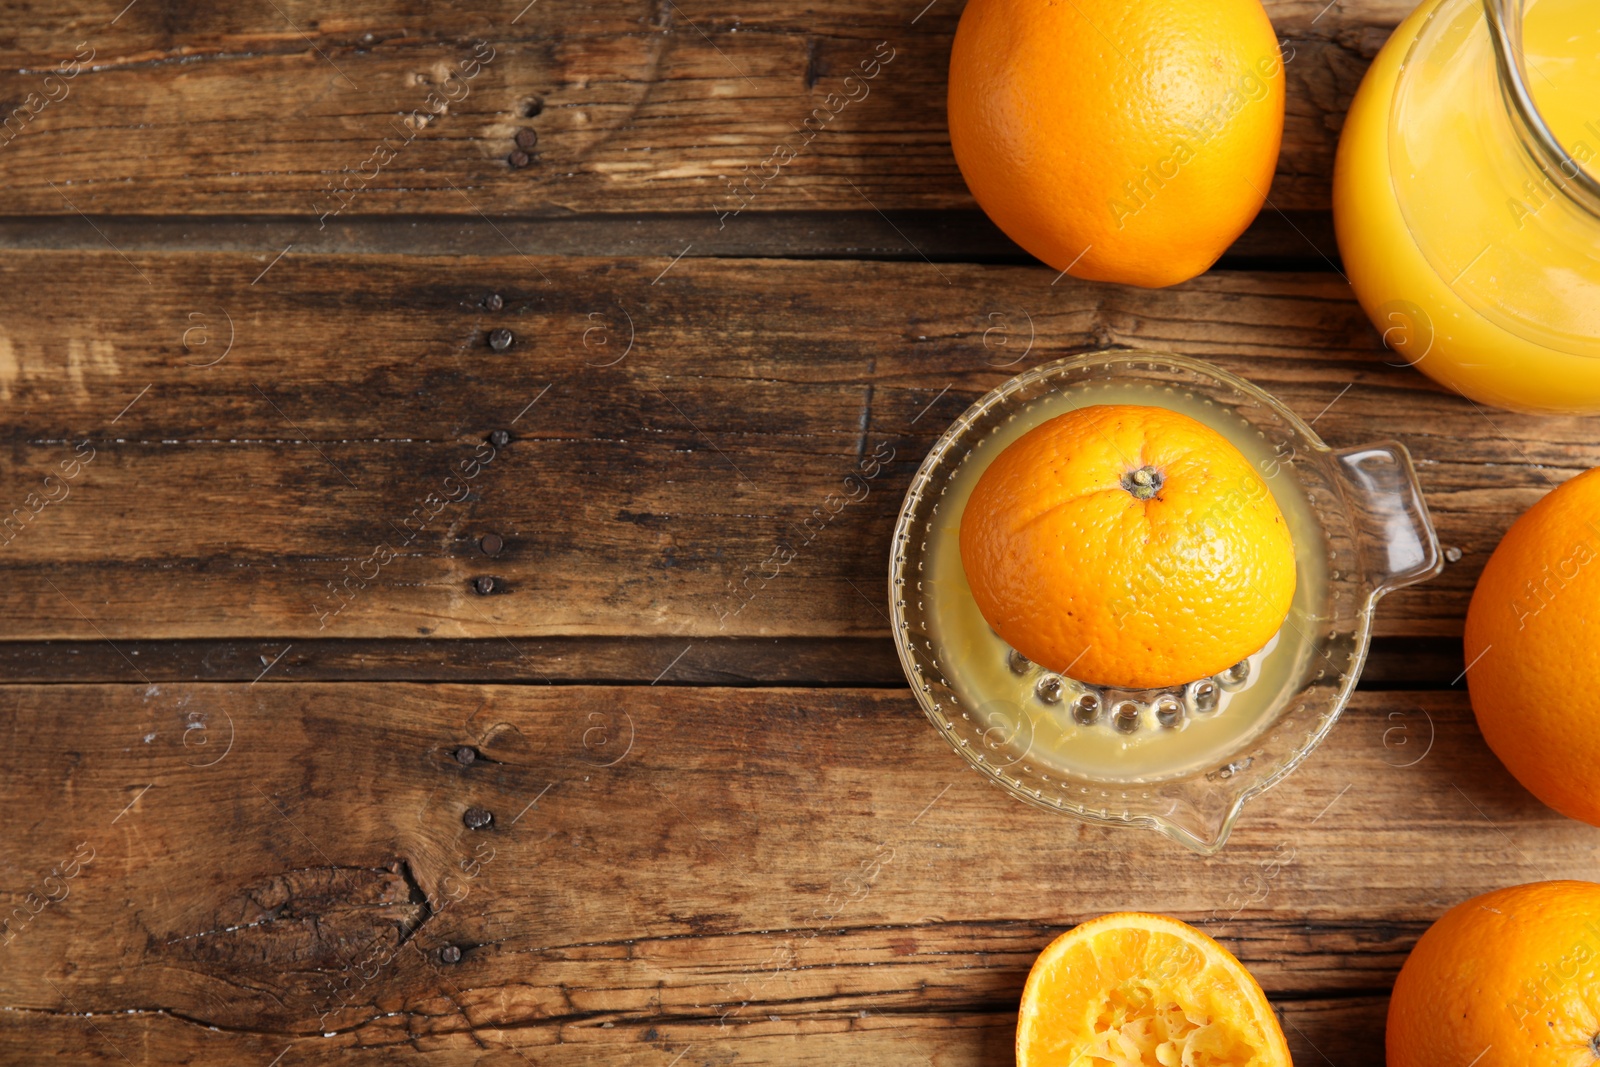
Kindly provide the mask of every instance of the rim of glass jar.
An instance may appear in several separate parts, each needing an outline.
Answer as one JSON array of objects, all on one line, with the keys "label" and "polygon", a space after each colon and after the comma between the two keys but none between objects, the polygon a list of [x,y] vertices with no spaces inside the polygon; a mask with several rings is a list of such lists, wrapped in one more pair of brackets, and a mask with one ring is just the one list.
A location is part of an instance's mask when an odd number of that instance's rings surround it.
[{"label": "rim of glass jar", "polygon": [[1600,182],[1567,152],[1546,122],[1534,101],[1529,87],[1522,44],[1522,30],[1527,0],[1482,0],[1493,45],[1502,88],[1525,149],[1561,192],[1591,216],[1600,221]]}]

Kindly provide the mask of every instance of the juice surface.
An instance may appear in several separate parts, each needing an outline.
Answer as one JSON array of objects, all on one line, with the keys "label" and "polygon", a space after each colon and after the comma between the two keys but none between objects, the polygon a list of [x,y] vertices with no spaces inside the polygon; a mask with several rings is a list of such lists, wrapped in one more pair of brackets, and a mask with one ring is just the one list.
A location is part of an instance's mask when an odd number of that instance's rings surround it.
[{"label": "juice surface", "polygon": [[[1592,0],[1538,0],[1529,8],[1524,25],[1524,55],[1532,77],[1531,90],[1540,112],[1561,143],[1570,147],[1584,141],[1592,151],[1600,148],[1600,48],[1600,12]],[[1592,153],[1584,166],[1590,173],[1600,175],[1596,157]]]},{"label": "juice surface", "polygon": [[[1335,174],[1334,201],[1338,238],[1349,279],[1366,311],[1401,360],[1481,403],[1532,411],[1600,411],[1600,221],[1587,214],[1534,168],[1518,139],[1502,99],[1488,27],[1478,0],[1427,0],[1399,27],[1370,70],[1347,115]],[[1600,165],[1600,7],[1591,0],[1531,0],[1523,26],[1525,59],[1535,103],[1567,151],[1591,173]]]},{"label": "juice surface", "polygon": [[[1031,402],[1022,414],[979,442],[943,494],[928,552],[934,596],[929,611],[930,629],[940,648],[939,659],[946,677],[968,707],[1002,709],[1005,722],[1016,723],[1018,713],[1026,717],[1025,727],[1007,730],[1018,737],[1016,759],[1024,746],[1029,765],[1114,782],[1150,782],[1220,766],[1271,724],[1270,713],[1303,685],[1314,652],[1297,635],[1318,629],[1308,618],[1320,610],[1326,589],[1325,546],[1321,530],[1295,477],[1254,428],[1231,411],[1179,389],[1165,386],[1097,383],[1056,391]],[[1126,736],[1104,722],[1085,727],[1074,722],[1066,704],[1046,705],[1033,696],[1033,679],[1014,674],[1007,664],[1008,647],[989,627],[974,602],[961,565],[958,539],[961,514],[982,471],[1006,446],[1043,421],[1081,406],[1116,403],[1161,406],[1187,414],[1224,434],[1261,471],[1290,528],[1296,550],[1297,586],[1288,621],[1268,649],[1251,657],[1250,681],[1241,689],[1226,696],[1215,714],[1189,717],[1181,729],[1153,729]]]}]

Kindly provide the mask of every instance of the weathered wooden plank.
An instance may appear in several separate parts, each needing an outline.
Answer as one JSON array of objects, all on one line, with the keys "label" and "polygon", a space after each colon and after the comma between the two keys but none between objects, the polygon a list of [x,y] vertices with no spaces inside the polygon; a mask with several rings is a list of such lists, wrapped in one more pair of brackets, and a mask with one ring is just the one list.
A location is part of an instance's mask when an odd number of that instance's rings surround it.
[{"label": "weathered wooden plank", "polygon": [[[1455,635],[1477,571],[1511,520],[1555,482],[1600,462],[1600,450],[1584,420],[1485,413],[1395,362],[1334,275],[1217,273],[1170,291],[1141,291],[1062,280],[1043,268],[886,263],[488,258],[122,255],[16,253],[0,261],[0,282],[21,309],[0,334],[0,400],[7,404],[0,510],[15,526],[1,551],[8,639],[507,637],[563,635],[872,636],[887,632],[880,601],[892,522],[909,476],[939,431],[976,396],[1032,362],[1104,344],[1175,350],[1216,361],[1276,393],[1338,447],[1397,435],[1413,449],[1443,541],[1465,553],[1440,579],[1383,603],[1379,634]],[[763,585],[762,564],[783,543],[799,554]],[[846,492],[856,498],[819,527],[813,513]],[[502,327],[516,335],[507,353],[491,350],[485,336]]]},{"label": "weathered wooden plank", "polygon": [[[213,1038],[208,1025],[272,1047],[332,1032],[324,1048],[396,1043],[448,1063],[475,1039],[497,1049],[502,1039],[587,1063],[608,1042],[671,1057],[691,1042],[718,1063],[717,1041],[827,1034],[875,1049],[860,1032],[906,1016],[913,1034],[936,1027],[957,1063],[990,1045],[956,1020],[1011,1010],[1032,956],[1059,930],[1119,907],[1163,911],[1203,925],[1234,949],[1285,1008],[1320,997],[1380,998],[1417,935],[1452,903],[1493,887],[1539,878],[1593,877],[1600,832],[1547,810],[1512,781],[1481,742],[1459,693],[1360,694],[1324,747],[1286,782],[1252,804],[1224,852],[1202,859],[1151,833],[1095,828],[1018,804],[965,771],[902,691],[242,684],[4,687],[14,764],[0,794],[8,836],[0,867],[7,927],[0,1004],[10,1009],[0,1042],[38,1041],[83,1058],[109,1058],[86,1013],[154,1060]],[[1375,999],[1304,1024],[1316,1046],[1373,1048],[1373,1034],[1338,1045],[1337,1028],[1382,1017]],[[747,1046],[756,1060],[814,1054],[777,1041]]]},{"label": "weathered wooden plank", "polygon": [[[460,1012],[442,1002],[440,1016],[400,1013],[351,1033],[286,1039],[242,1031],[211,1031],[169,1015],[142,1012],[92,1019],[38,1012],[17,1013],[0,1032],[0,1052],[70,1063],[173,1063],[195,1058],[203,1062],[268,1063],[278,1054],[286,1066],[332,1055],[349,1064],[427,1063],[440,1065],[537,1064],[564,1067],[712,1067],[730,1062],[828,1067],[844,1062],[945,1067],[997,1067],[1013,1060],[1015,1012],[940,1014],[862,1011],[844,1016],[820,1011],[803,1020],[778,1018],[718,1029],[714,1024],[589,1022],[563,1027],[553,1041],[545,1033],[495,1027],[468,1029]],[[1386,998],[1291,1001],[1278,1007],[1292,1056],[1301,1063],[1369,1064],[1382,1062]]]},{"label": "weathered wooden plank", "polygon": [[[690,642],[670,637],[547,637],[535,639],[297,639],[290,647],[279,641],[224,640],[84,642],[0,641],[0,678],[16,683],[103,682],[265,682],[366,681],[499,683],[634,684],[709,686],[799,685],[900,688],[906,681],[890,638],[703,638]],[[1460,639],[1383,637],[1373,642],[1359,684],[1368,689],[1442,689],[1460,682],[1464,665]]]},{"label": "weathered wooden plank", "polygon": [[[1385,358],[1370,327],[1336,279],[1298,275],[1216,276],[1161,294],[1046,280],[1047,270],[923,265],[546,260],[550,286],[528,281],[531,260],[286,260],[257,287],[245,277],[261,267],[227,257],[105,255],[14,255],[0,269],[18,302],[41,313],[9,325],[0,360],[0,392],[11,404],[12,464],[3,487],[16,508],[51,491],[43,476],[94,452],[73,495],[40,511],[6,547],[11,637],[260,635],[503,635],[598,632],[718,632],[718,601],[780,541],[871,453],[895,456],[866,499],[840,515],[853,534],[796,560],[790,582],[773,581],[727,633],[881,633],[875,597],[897,500],[912,467],[947,419],[1011,370],[1056,353],[1107,343],[1176,349],[1216,360],[1278,393],[1337,445],[1400,433],[1417,457],[1444,540],[1468,553],[1444,578],[1385,604],[1381,633],[1455,633],[1475,572],[1509,521],[1554,481],[1600,460],[1581,420],[1484,414]],[[412,533],[418,507],[434,508],[463,463],[493,455],[469,493],[384,567],[373,552]],[[343,613],[326,583],[380,573]],[[91,307],[60,307],[64,279],[105,296]],[[483,336],[503,323],[521,338],[506,356],[492,353]],[[719,308],[718,333],[682,309],[689,304]],[[485,574],[500,579],[498,595],[476,598],[469,583]],[[482,444],[485,434],[509,426],[517,436],[503,451]],[[506,540],[494,558],[478,545],[487,532]],[[504,294],[500,312],[485,309],[488,293]]]},{"label": "weathered wooden plank", "polygon": [[[687,2],[546,0],[529,10],[513,0],[494,12],[469,12],[384,0],[348,5],[336,16],[308,0],[259,5],[138,4],[114,19],[116,5],[75,1],[45,9],[11,4],[0,46],[0,214],[291,212],[315,217],[329,211],[557,214],[592,211],[695,211],[713,231],[717,215],[740,206],[728,188],[747,179],[747,210],[972,207],[948,147],[944,105],[947,61],[960,4],[902,0],[886,5]],[[1268,0],[1267,9],[1287,41],[1289,93],[1283,155],[1271,197],[1279,208],[1327,208],[1337,128],[1367,62],[1409,5],[1388,0]],[[510,163],[522,130],[533,131],[525,165]],[[769,162],[780,143],[798,153],[785,167]],[[845,83],[866,62],[871,79]]]}]

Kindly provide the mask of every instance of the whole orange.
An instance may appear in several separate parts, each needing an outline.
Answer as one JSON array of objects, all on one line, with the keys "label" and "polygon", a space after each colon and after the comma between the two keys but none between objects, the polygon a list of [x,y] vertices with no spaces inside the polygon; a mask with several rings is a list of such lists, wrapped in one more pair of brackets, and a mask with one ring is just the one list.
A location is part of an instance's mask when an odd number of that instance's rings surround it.
[{"label": "whole orange", "polygon": [[1423,934],[1398,975],[1389,1006],[1386,1043],[1388,1067],[1568,1067],[1592,1064],[1600,1057],[1600,885],[1582,881],[1549,881],[1500,889],[1456,905]]},{"label": "whole orange", "polygon": [[1169,917],[1138,913],[1116,913],[1085,922],[1052,942],[1033,963],[1020,1004],[1016,1044],[1016,1067],[1094,1067],[1117,1064],[1224,1065],[1231,1067],[1291,1067],[1290,1055],[1270,1003],[1252,976],[1226,949],[1200,931]]},{"label": "whole orange", "polygon": [[1514,776],[1540,800],[1570,817],[1600,826],[1600,561],[1600,468],[1569,480],[1538,502],[1514,523],[1492,555],[1477,584],[1466,618],[1464,646],[1471,703],[1484,739]]},{"label": "whole orange", "polygon": [[1284,73],[1274,29],[1258,0],[969,0],[958,26],[949,67],[948,118],[952,148],[967,185],[979,204],[1007,235],[1050,266],[1078,277],[1156,287],[1182,282],[1206,270],[1254,219],[1267,195],[1279,154],[1284,114]]},{"label": "whole orange", "polygon": [[1295,589],[1296,563],[1290,532],[1271,492],[1253,465],[1220,433],[1183,414],[1163,408],[1128,405],[1099,405],[1070,411],[1037,426],[1005,448],[981,474],[961,516],[959,538],[963,568],[980,613],[1000,637],[1028,659],[1082,682],[1126,688],[1149,688],[1181,684],[1222,671],[1264,647],[1285,621]]}]

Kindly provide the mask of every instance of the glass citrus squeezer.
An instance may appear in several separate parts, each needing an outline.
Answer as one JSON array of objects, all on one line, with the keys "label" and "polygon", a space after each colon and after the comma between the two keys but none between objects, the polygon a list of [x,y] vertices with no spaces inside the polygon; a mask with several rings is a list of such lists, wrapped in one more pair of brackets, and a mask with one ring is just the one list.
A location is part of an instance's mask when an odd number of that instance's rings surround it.
[{"label": "glass citrus squeezer", "polygon": [[1600,5],[1593,0],[1425,0],[1393,33],[1368,71],[1345,119],[1335,168],[1334,215],[1338,240],[1351,286],[1385,341],[1404,361],[1474,401],[1532,412],[1600,413]]},{"label": "glass citrus squeezer", "polygon": [[[1048,362],[1004,383],[973,404],[935,443],[910,485],[895,528],[889,584],[895,642],[915,696],[935,728],[971,766],[1021,801],[1093,823],[1153,828],[1203,854],[1220,849],[1246,801],[1284,778],[1325,738],[1353,690],[1365,658],[1376,602],[1387,592],[1436,575],[1442,566],[1438,544],[1409,456],[1400,443],[1382,442],[1335,451],[1270,394],[1210,364],[1168,353],[1111,350]],[[1005,447],[1037,424],[1075,408],[1107,402],[1161,406],[1185,413],[1219,431],[1256,464],[1290,526],[1296,549],[1297,588],[1289,617],[1266,648],[1215,676],[1160,690],[1119,690],[1090,686],[1027,661],[990,629],[978,611],[960,564],[958,533],[966,500],[982,471]]]}]

